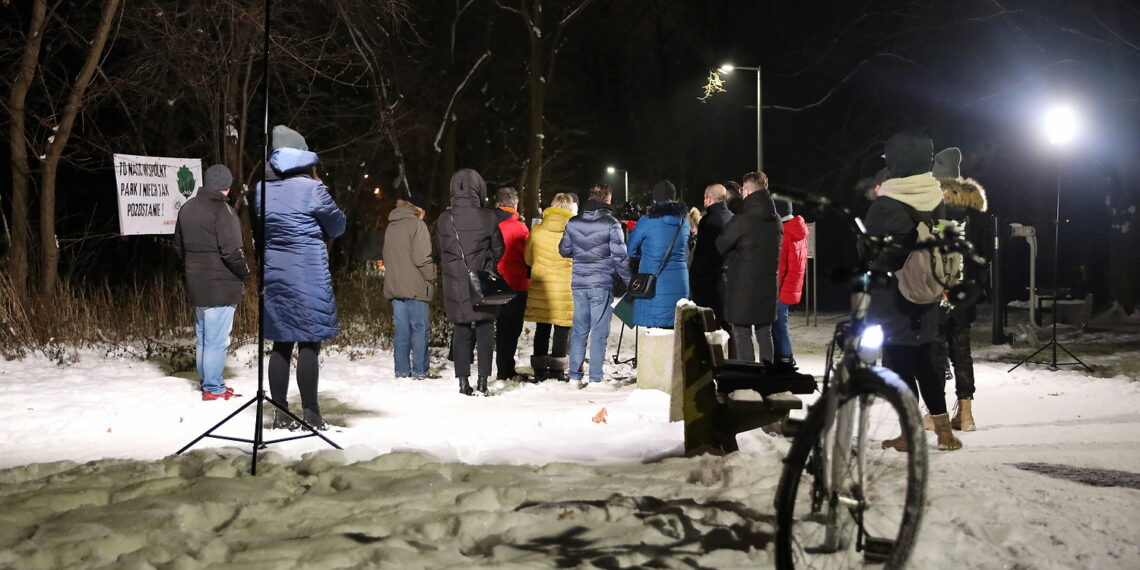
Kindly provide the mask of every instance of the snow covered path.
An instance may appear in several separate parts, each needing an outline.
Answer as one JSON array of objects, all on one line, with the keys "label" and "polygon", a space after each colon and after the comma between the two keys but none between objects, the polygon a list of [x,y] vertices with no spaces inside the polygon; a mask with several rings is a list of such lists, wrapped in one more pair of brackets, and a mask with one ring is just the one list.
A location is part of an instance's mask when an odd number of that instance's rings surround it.
[{"label": "snow covered path", "polygon": [[[607,395],[578,391],[564,384],[492,385],[492,399],[459,396],[451,378],[420,382],[393,379],[390,355],[324,355],[321,394],[326,414],[341,427],[327,433],[346,450],[334,451],[315,438],[272,445],[250,477],[248,446],[206,439],[184,456],[169,455],[245,401],[200,402],[189,374],[166,375],[158,364],[81,353],[79,362],[63,368],[38,355],[0,365],[0,402],[10,414],[0,444],[0,568],[114,567],[118,568],[469,567],[770,567],[774,490],[787,440],[758,431],[740,435],[742,452],[723,457],[681,458],[681,425],[666,423],[667,396],[627,386]],[[978,432],[962,434],[963,451],[932,452],[928,508],[911,568],[1140,568],[1140,488],[1091,486],[1017,468],[1017,463],[1043,463],[1140,473],[1140,384],[1134,371],[1140,355],[1133,335],[1091,361],[1125,373],[1107,376],[1025,367],[1006,374],[1010,348],[978,346]],[[806,327],[793,320],[798,359],[807,371],[819,372],[829,326]],[[249,397],[257,385],[252,348],[245,347],[230,361],[231,385]],[[252,434],[252,414],[236,417],[220,433],[242,437]],[[607,423],[591,420],[604,407]]]}]

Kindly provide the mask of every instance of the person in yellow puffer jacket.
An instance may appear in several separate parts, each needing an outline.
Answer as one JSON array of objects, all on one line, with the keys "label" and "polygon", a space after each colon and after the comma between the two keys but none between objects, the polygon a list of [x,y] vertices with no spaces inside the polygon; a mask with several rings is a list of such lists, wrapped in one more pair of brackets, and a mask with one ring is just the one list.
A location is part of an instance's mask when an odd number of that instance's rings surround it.
[{"label": "person in yellow puffer jacket", "polygon": [[572,194],[560,193],[554,196],[550,207],[543,212],[542,222],[532,228],[524,253],[525,262],[531,269],[531,283],[524,316],[524,321],[536,323],[533,354],[531,361],[536,382],[553,378],[563,381],[569,380],[566,372],[568,364],[567,350],[574,309],[571,289],[572,259],[560,256],[559,245],[568,220],[577,214],[577,203]]}]

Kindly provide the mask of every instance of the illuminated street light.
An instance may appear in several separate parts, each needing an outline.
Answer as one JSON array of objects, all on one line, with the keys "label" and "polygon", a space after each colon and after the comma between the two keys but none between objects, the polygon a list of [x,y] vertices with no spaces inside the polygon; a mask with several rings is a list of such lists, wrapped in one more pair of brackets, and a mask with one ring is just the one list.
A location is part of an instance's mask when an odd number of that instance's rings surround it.
[{"label": "illuminated street light", "polygon": [[618,169],[613,166],[608,166],[606,169],[607,173],[611,174],[615,174],[617,172],[622,172],[624,176],[623,197],[622,203],[628,202],[628,171],[622,169]]},{"label": "illuminated street light", "polygon": [[762,101],[762,86],[761,69],[759,66],[755,67],[738,67],[729,63],[725,63],[719,67],[717,71],[722,74],[729,74],[736,70],[742,70],[755,71],[756,75],[756,116],[757,164],[757,171],[763,171]]},{"label": "illuminated street light", "polygon": [[1073,108],[1067,105],[1058,105],[1048,110],[1044,118],[1043,125],[1044,132],[1051,144],[1060,145],[1071,142],[1076,136],[1079,129],[1079,120]]}]

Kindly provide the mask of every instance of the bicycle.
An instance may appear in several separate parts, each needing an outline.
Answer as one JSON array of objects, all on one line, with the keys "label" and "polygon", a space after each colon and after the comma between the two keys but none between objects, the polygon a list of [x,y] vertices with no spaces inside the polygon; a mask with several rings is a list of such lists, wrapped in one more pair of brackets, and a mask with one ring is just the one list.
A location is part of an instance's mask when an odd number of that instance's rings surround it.
[{"label": "bicycle", "polygon": [[[865,323],[873,289],[889,285],[889,275],[863,267],[851,277],[851,318],[838,323],[827,353],[827,368],[820,397],[801,422],[786,459],[774,502],[777,511],[776,560],[777,568],[849,568],[865,562],[884,564],[886,568],[902,568],[914,547],[923,514],[928,455],[924,430],[916,396],[893,371],[873,364],[880,358],[883,339],[882,327]],[[862,222],[855,220],[861,242],[872,251],[887,248],[910,251],[927,248],[960,253],[971,263],[985,263],[953,225],[947,226],[937,239],[906,247],[866,235]],[[973,302],[977,295],[977,286],[964,282],[950,289],[951,299],[958,303]],[[903,453],[882,443],[899,437],[906,441]]]}]

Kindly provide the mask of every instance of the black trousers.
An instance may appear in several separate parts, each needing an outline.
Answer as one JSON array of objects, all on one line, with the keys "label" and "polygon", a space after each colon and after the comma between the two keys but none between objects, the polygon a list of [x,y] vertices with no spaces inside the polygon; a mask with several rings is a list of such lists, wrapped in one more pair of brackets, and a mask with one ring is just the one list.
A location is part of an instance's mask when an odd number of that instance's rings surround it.
[{"label": "black trousers", "polygon": [[900,376],[915,393],[920,395],[931,415],[947,414],[944,391],[945,381],[943,369],[935,367],[931,355],[931,346],[937,343],[932,342],[917,346],[885,345],[883,349],[883,364]]},{"label": "black trousers", "polygon": [[[534,356],[566,357],[568,353],[568,345],[571,328],[547,323],[536,323],[533,352]],[[553,341],[551,344],[551,333],[553,327]]]},{"label": "black trousers", "polygon": [[477,348],[478,356],[478,377],[489,377],[492,370],[492,357],[494,337],[494,321],[488,320],[469,324],[453,324],[452,352],[456,377],[461,378],[470,378],[471,366]]},{"label": "black trousers", "polygon": [[932,347],[931,354],[934,367],[944,375],[947,371],[947,359],[953,370],[957,400],[973,399],[975,391],[975,380],[971,347],[971,339],[973,315],[957,311],[944,311],[940,318],[938,338]]},{"label": "black trousers", "polygon": [[268,367],[268,377],[272,400],[282,406],[286,406],[288,397],[290,364],[295,343],[299,345],[297,364],[297,382],[303,409],[318,409],[319,355],[321,342],[283,342],[275,341],[272,346]]},{"label": "black trousers", "polygon": [[516,375],[515,366],[515,355],[523,328],[523,322],[527,298],[527,292],[523,291],[518,293],[511,301],[501,307],[495,325],[495,343],[497,378],[502,379],[512,378]]}]

